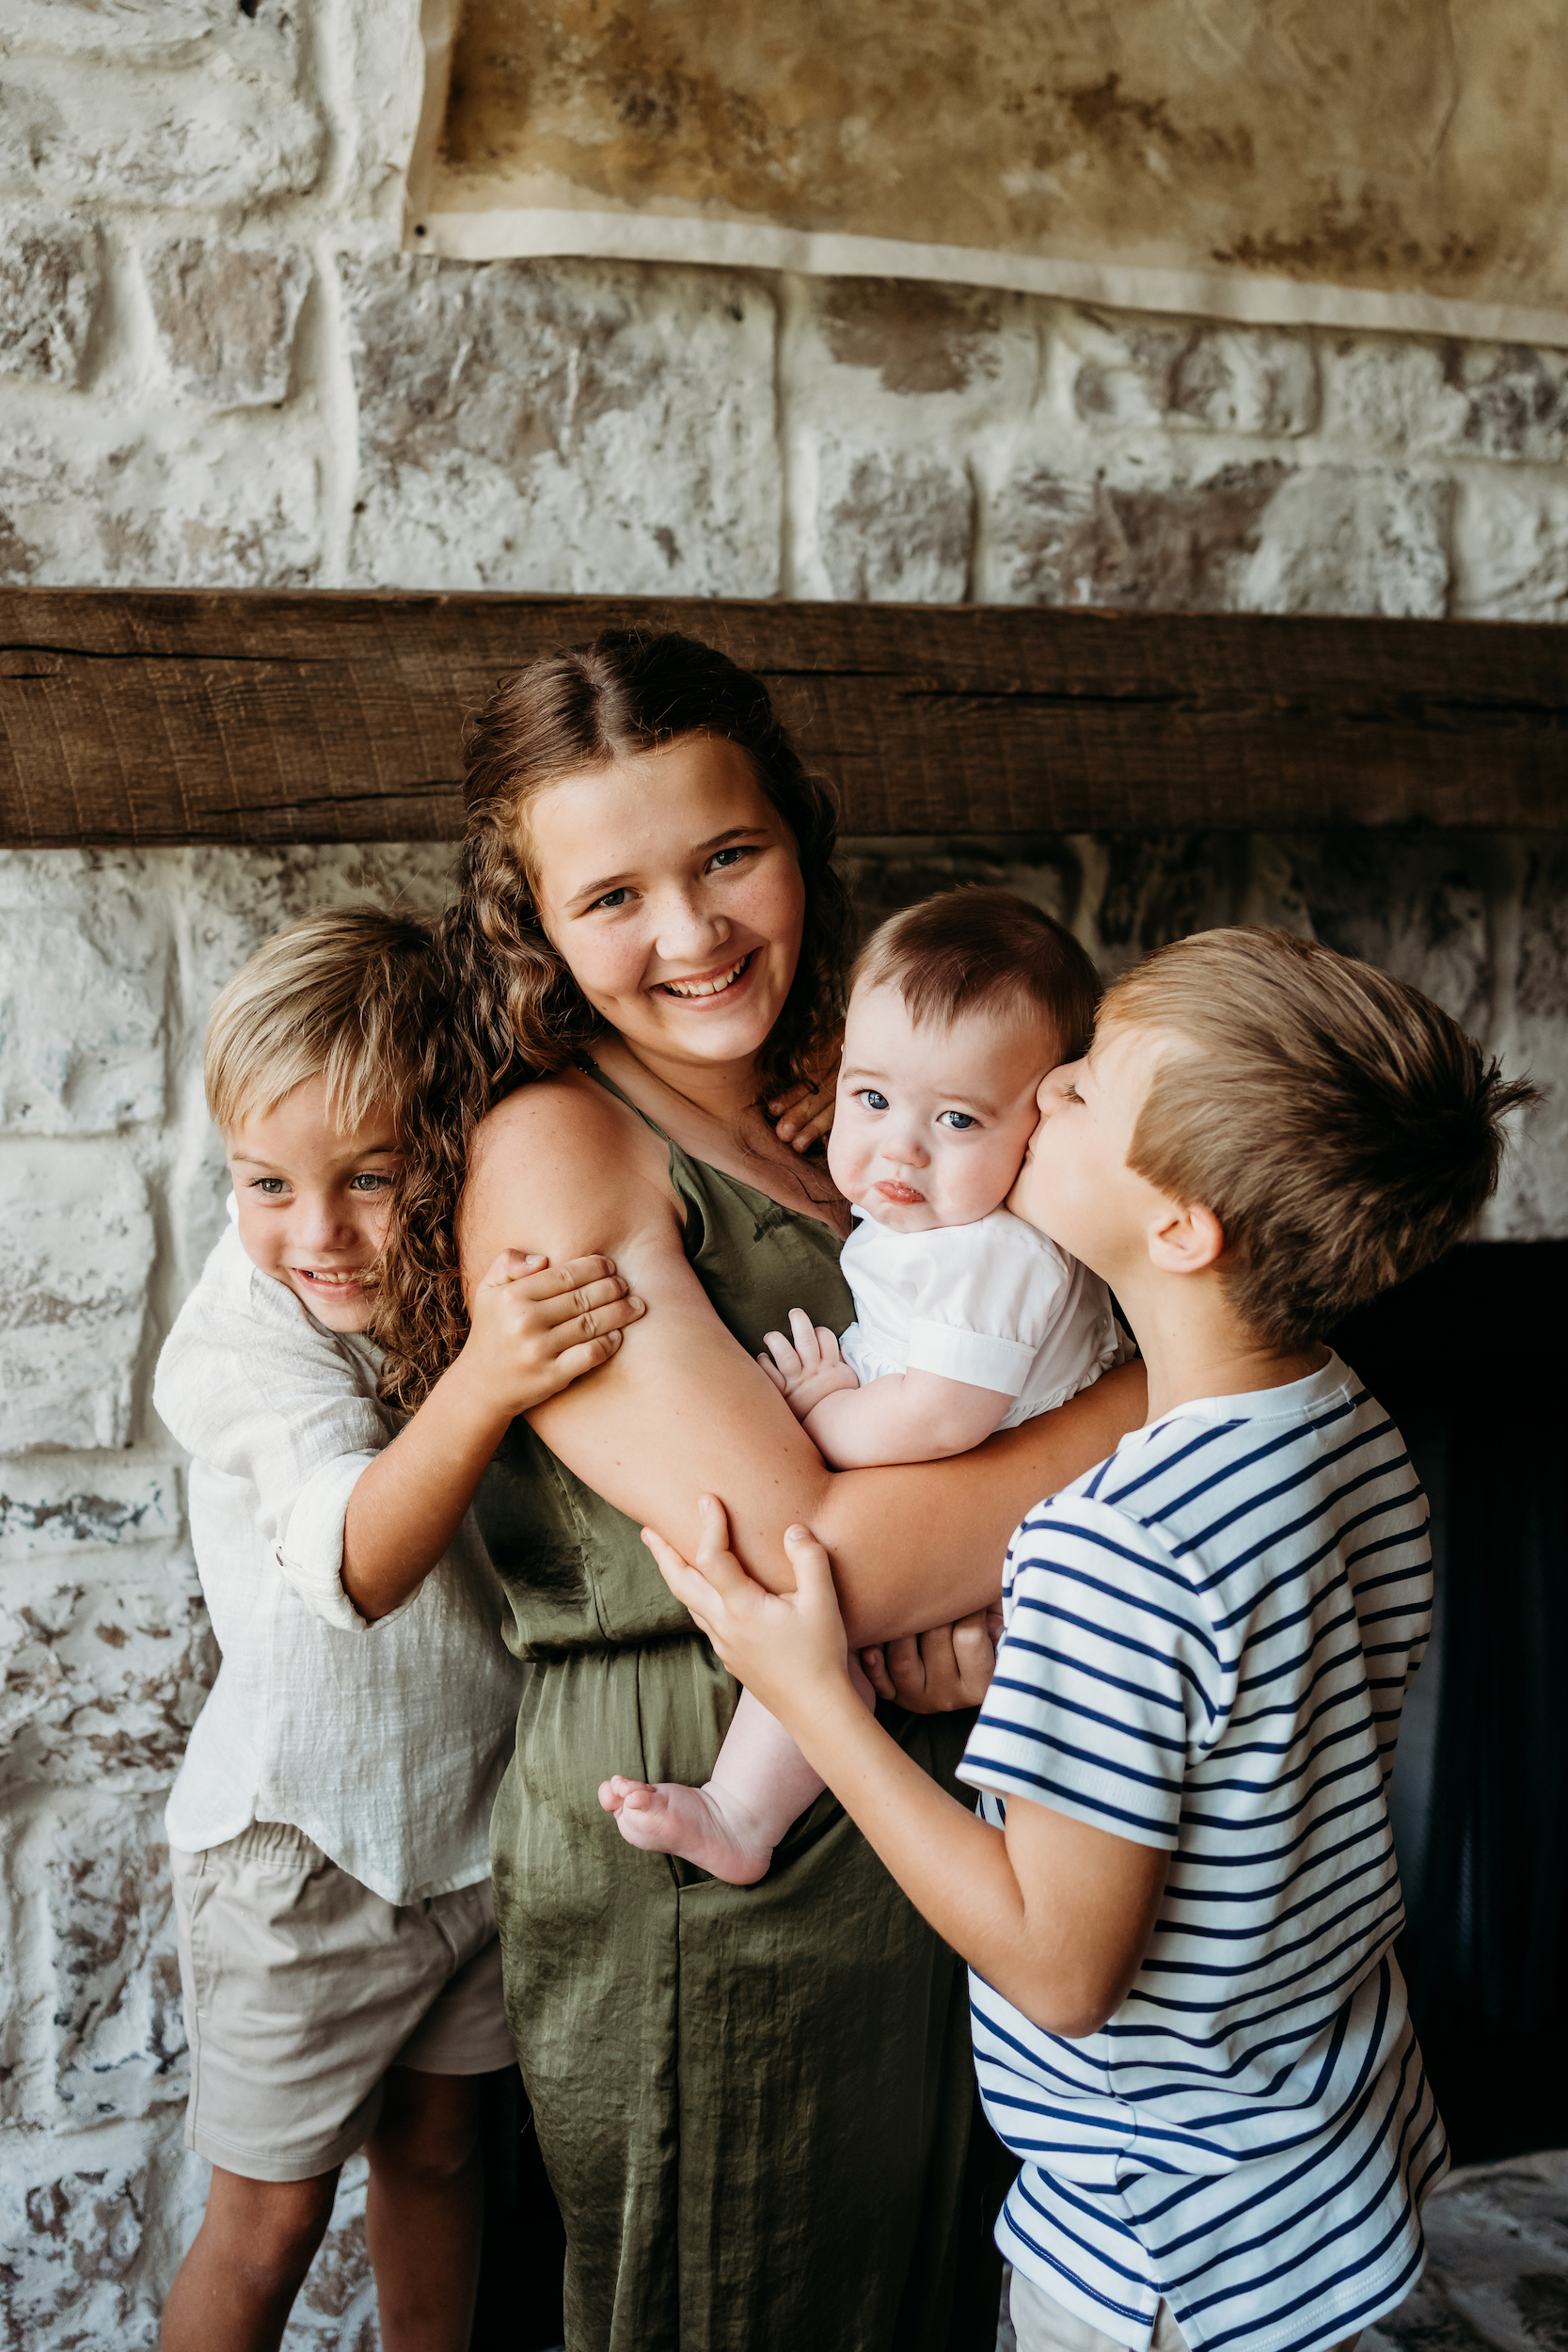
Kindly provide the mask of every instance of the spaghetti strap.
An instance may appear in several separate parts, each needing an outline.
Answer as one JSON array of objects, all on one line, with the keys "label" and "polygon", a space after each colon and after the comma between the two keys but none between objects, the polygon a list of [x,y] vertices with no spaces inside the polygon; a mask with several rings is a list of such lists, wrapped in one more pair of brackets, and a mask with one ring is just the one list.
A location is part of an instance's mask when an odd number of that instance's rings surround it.
[{"label": "spaghetti strap", "polygon": [[627,1108],[657,1136],[665,1143],[673,1154],[681,1149],[657,1123],[633,1101],[631,1097],[586,1054],[574,1057],[574,1066],[598,1085]]}]

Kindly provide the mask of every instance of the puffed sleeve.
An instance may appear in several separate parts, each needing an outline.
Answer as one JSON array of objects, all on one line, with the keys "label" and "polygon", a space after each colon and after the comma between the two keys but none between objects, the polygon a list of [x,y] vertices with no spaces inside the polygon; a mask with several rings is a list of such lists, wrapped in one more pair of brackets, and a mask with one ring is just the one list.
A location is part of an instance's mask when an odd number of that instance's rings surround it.
[{"label": "puffed sleeve", "polygon": [[912,1303],[908,1361],[910,1370],[923,1370],[1015,1397],[1022,1392],[1037,1356],[1068,1299],[1072,1266],[1056,1246],[1005,1211],[974,1223],[921,1234],[925,1260],[922,1281]]}]

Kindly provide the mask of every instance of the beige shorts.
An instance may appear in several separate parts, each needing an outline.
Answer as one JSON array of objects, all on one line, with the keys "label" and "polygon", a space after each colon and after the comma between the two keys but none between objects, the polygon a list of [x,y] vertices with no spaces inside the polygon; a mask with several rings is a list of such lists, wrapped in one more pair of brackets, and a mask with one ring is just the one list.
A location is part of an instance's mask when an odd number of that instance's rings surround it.
[{"label": "beige shorts", "polygon": [[[1007,2308],[1019,2352],[1122,2352],[1116,2341],[1075,2314],[1014,2268],[1009,2272]],[[1151,2341],[1151,2352],[1188,2352],[1187,2342],[1167,2302],[1159,2303]],[[1352,2352],[1358,2339],[1354,2335],[1334,2348],[1332,2352]]]},{"label": "beige shorts", "polygon": [[184,2142],[209,2160],[242,2176],[277,2183],[310,2178],[335,2168],[372,2135],[380,2116],[385,2074],[393,2063],[429,2074],[469,2075],[514,2063],[502,2004],[500,1954],[488,1881],[410,1905],[393,1906],[349,1876],[294,1826],[258,1822],[230,1841],[198,1853],[170,1850],[180,1966],[192,2065]]}]

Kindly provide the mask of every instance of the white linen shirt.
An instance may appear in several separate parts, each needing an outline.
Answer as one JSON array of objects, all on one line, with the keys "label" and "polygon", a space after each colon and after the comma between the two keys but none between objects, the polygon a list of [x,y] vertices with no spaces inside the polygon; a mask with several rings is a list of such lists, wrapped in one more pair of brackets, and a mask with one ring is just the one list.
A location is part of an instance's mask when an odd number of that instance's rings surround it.
[{"label": "white linen shirt", "polygon": [[1015,1398],[997,1426],[1007,1429],[1058,1405],[1085,1387],[1118,1359],[1119,1343],[1108,1295],[1102,1281],[1036,1229],[1003,1208],[971,1223],[914,1232],[895,1232],[857,1206],[856,1224],[842,1251],[841,1269],[853,1295],[857,1318],[841,1339],[841,1351],[863,1385],[878,1377],[920,1369]]},{"label": "white linen shirt", "polygon": [[231,1229],[214,1248],[159,1358],[153,1403],[172,1434],[192,1455],[188,1506],[198,1569],[223,1661],[169,1797],[165,1824],[171,1846],[195,1852],[229,1840],[261,1819],[297,1826],[346,1872],[389,1902],[401,1905],[473,1883],[487,1875],[491,1804],[509,1759],[524,1671],[502,1645],[503,1593],[471,1518],[410,1599],[373,1625],[356,1612],[341,1582],[343,1526],[352,1487],[395,1432],[395,1418],[375,1399],[376,1352],[368,1342],[328,1333],[286,1286],[257,1270]]}]

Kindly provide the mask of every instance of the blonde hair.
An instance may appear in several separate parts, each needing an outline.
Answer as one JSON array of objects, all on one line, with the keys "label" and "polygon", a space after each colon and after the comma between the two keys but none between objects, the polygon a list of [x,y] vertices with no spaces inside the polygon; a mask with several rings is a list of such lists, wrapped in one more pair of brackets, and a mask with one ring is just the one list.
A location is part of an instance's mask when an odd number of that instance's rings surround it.
[{"label": "blonde hair", "polygon": [[1077,1059],[1085,1051],[1092,1033],[1100,988],[1093,963],[1074,937],[1031,901],[999,889],[971,886],[935,896],[890,917],[868,938],[850,973],[850,987],[896,985],[912,1023],[948,1025],[964,1014],[985,1012],[1004,1014],[1032,1008],[1057,1032],[1059,1060]]},{"label": "blonde hair", "polygon": [[1172,1034],[1198,1050],[1163,1057],[1148,1088],[1127,1164],[1173,1201],[1208,1207],[1225,1232],[1227,1286],[1239,1319],[1272,1344],[1290,1349],[1314,1343],[1348,1311],[1431,1263],[1462,1236],[1497,1184],[1504,1114],[1540,1098],[1528,1081],[1504,1079],[1497,1065],[1433,1001],[1390,975],[1280,930],[1232,929],[1200,933],[1162,947],[1112,985],[1101,1005],[1097,1039],[1132,1027]]},{"label": "blonde hair", "polygon": [[208,1107],[220,1130],[230,1134],[247,1115],[271,1111],[302,1082],[325,1074],[328,1113],[345,1134],[364,1123],[373,1108],[386,1108],[401,1125],[420,1075],[422,1048],[436,1027],[438,1007],[432,928],[417,916],[362,905],[314,913],[270,940],[248,960],[217,997],[207,1028],[204,1073]]}]

